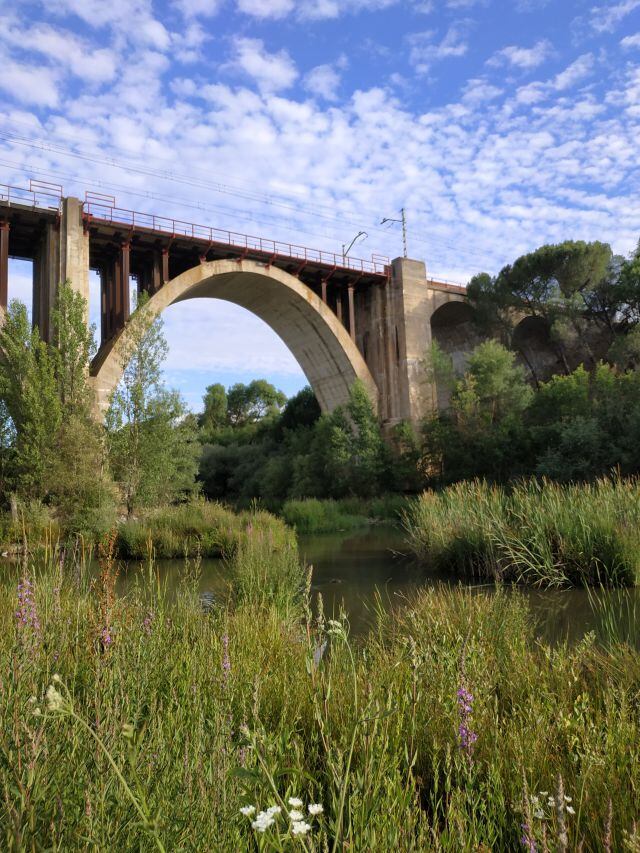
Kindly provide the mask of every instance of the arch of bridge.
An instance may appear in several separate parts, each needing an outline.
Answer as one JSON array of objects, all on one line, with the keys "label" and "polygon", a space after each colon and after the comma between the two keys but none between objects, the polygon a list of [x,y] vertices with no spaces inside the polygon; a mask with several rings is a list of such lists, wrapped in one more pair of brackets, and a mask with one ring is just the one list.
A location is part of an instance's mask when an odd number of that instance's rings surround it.
[{"label": "arch of bridge", "polygon": [[[361,353],[345,328],[330,308],[308,287],[295,277],[280,269],[253,261],[219,260],[200,264],[164,284],[149,300],[142,310],[154,318],[170,305],[188,299],[204,297],[226,300],[249,310],[267,323],[286,344],[299,364],[316,395],[322,410],[329,412],[348,401],[349,389],[356,379],[362,380],[376,409],[378,405],[378,389]],[[100,414],[106,410],[111,395],[123,373],[123,353],[127,348],[129,327],[128,323],[113,339],[102,346],[92,365],[91,374]]]}]

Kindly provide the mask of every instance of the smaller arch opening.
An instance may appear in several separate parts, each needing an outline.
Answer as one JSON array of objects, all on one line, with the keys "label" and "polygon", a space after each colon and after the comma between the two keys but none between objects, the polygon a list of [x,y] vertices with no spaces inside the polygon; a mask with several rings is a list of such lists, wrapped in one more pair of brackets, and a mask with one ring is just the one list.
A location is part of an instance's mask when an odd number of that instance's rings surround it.
[{"label": "smaller arch opening", "polygon": [[527,316],[518,323],[514,330],[512,338],[512,348],[517,352],[520,363],[524,366],[531,378],[532,382],[537,383],[546,380],[563,369],[557,350],[552,341],[548,324],[542,317]]},{"label": "smaller arch opening", "polygon": [[[431,317],[431,327],[432,341],[436,342],[440,349],[451,358],[456,376],[460,376],[464,373],[469,355],[478,344],[482,342],[483,338],[479,333],[474,322],[473,308],[465,301],[452,300],[439,307]],[[444,386],[436,381],[437,406],[440,411],[447,409],[450,403],[451,391],[449,387]]]}]

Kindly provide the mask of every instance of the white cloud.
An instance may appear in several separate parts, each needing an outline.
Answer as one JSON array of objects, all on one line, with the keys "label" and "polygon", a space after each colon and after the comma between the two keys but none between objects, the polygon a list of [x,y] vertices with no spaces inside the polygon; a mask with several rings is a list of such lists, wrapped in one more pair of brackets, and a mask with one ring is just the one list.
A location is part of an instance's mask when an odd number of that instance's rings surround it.
[{"label": "white cloud", "polygon": [[588,53],[581,56],[555,77],[553,84],[557,90],[562,91],[569,89],[586,77],[592,72],[595,62],[593,54]]},{"label": "white cloud", "polygon": [[590,13],[590,23],[592,28],[597,32],[610,32],[614,30],[623,19],[640,6],[640,0],[622,0],[621,2],[593,7]]},{"label": "white cloud", "polygon": [[220,0],[173,0],[173,3],[187,19],[198,17],[212,17],[216,15],[220,8]]},{"label": "white cloud", "polygon": [[466,55],[469,45],[468,40],[472,22],[466,20],[453,23],[449,28],[443,38],[439,41],[434,40],[435,33],[433,30],[412,34],[408,39],[410,47],[409,61],[418,74],[426,74],[436,62],[450,58],[458,58]]},{"label": "white cloud", "polygon": [[154,17],[151,0],[59,0],[54,4],[41,0],[42,4],[49,13],[59,16],[75,15],[92,28],[110,27],[125,39],[161,50],[166,50],[170,44],[170,37],[163,24]]},{"label": "white cloud", "polygon": [[321,97],[328,101],[336,101],[338,97],[338,90],[341,80],[341,76],[332,65],[319,65],[309,71],[305,76],[303,83],[306,90],[313,94]]},{"label": "white cloud", "polygon": [[480,78],[475,78],[468,81],[463,91],[462,100],[466,103],[477,104],[488,101],[494,100],[502,94],[503,90]]},{"label": "white cloud", "polygon": [[640,48],[640,33],[636,33],[635,35],[629,36],[623,38],[620,43],[621,47],[625,50]]},{"label": "white cloud", "polygon": [[0,89],[2,89],[13,98],[26,104],[42,107],[56,108],[59,103],[58,76],[52,69],[19,63],[7,57],[3,58],[0,53],[0,62],[2,66],[2,72],[0,76]]},{"label": "white cloud", "polygon": [[237,7],[239,11],[245,14],[260,18],[274,18],[276,19],[284,17],[290,13],[295,9],[295,0],[237,0]]},{"label": "white cloud", "polygon": [[234,42],[235,55],[232,67],[251,77],[262,92],[277,92],[291,87],[298,77],[298,71],[293,61],[287,52],[283,50],[271,54],[267,51],[262,40],[243,37],[237,37]]},{"label": "white cloud", "polygon": [[509,46],[497,52],[487,63],[489,66],[499,66],[503,64],[507,64],[525,70],[529,70],[538,67],[548,58],[552,51],[552,44],[547,40],[540,40],[533,47],[529,48],[517,46]]}]

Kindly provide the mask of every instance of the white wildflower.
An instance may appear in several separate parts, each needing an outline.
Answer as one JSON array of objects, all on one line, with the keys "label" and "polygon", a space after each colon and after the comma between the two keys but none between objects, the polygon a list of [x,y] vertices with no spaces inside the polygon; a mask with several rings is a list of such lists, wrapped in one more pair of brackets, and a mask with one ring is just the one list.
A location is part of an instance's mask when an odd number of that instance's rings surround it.
[{"label": "white wildflower", "polygon": [[272,806],[271,806],[266,810],[266,814],[270,816],[271,817],[277,814],[280,814],[282,810],[280,806],[276,805]]},{"label": "white wildflower", "polygon": [[33,711],[33,715],[36,716],[40,716],[41,714],[41,709],[38,707],[36,707]]},{"label": "white wildflower", "polygon": [[535,811],[534,816],[538,819],[544,819],[545,815],[543,811],[539,809]]},{"label": "white wildflower", "polygon": [[291,829],[293,835],[306,835],[311,829],[311,825],[303,821],[298,822],[293,822]]},{"label": "white wildflower", "polygon": [[572,815],[575,814],[575,810],[572,806],[568,805],[566,808],[566,810],[568,813]]},{"label": "white wildflower", "polygon": [[565,795],[564,798],[565,802],[570,803],[572,802],[572,797]]},{"label": "white wildflower", "polygon": [[300,810],[294,809],[289,812],[289,817],[292,822],[299,822],[304,820],[304,814]]},{"label": "white wildflower", "polygon": [[274,824],[274,819],[267,811],[263,811],[258,814],[256,818],[252,823],[252,828],[257,831],[264,833],[268,828]]},{"label": "white wildflower", "polygon": [[240,808],[240,812],[243,816],[248,817],[252,816],[256,812],[256,807],[252,805],[248,805]]},{"label": "white wildflower", "polygon": [[323,811],[323,806],[318,803],[316,804],[310,804],[308,807],[309,814],[313,816],[321,814]]},{"label": "white wildflower", "polygon": [[61,678],[59,674],[55,673],[52,677],[53,682],[58,683],[60,683],[61,682]]},{"label": "white wildflower", "polygon": [[54,712],[62,710],[64,706],[64,700],[62,696],[52,684],[47,688],[46,697],[47,707],[49,711]]},{"label": "white wildflower", "polygon": [[544,797],[547,797],[549,793],[548,791],[540,791],[540,795]]},{"label": "white wildflower", "polygon": [[299,808],[303,806],[303,801],[299,798],[294,797],[290,797],[288,800],[289,805],[290,805],[295,808]]}]

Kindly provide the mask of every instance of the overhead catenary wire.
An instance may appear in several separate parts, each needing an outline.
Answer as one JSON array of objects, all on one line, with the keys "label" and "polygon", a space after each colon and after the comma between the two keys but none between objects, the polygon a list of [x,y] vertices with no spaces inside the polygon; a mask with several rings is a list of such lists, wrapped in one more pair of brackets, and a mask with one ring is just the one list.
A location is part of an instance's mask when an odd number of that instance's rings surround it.
[{"label": "overhead catenary wire", "polygon": [[[252,192],[240,191],[227,185],[210,182],[194,181],[188,178],[138,165],[129,165],[109,157],[90,155],[68,150],[44,141],[37,142],[19,138],[0,130],[0,138],[7,142],[97,164],[111,166],[119,170],[184,184],[199,189],[207,189],[271,208],[285,210],[297,215],[303,214],[311,219],[333,224],[334,228],[359,226],[363,221],[349,218],[344,213],[341,217],[320,213],[316,204],[312,209],[306,205],[285,203],[272,196]],[[444,248],[456,252],[456,257],[480,258],[485,263],[482,268],[468,262],[464,264],[468,271],[495,267],[495,259],[433,238],[427,239],[412,234],[412,242],[427,248],[430,254],[430,261],[434,260],[433,251],[441,253]],[[104,181],[94,182],[105,188],[112,187],[140,197],[164,201],[203,211],[219,212],[220,209],[174,197],[168,198],[148,191],[142,192]],[[265,216],[257,216],[254,209],[249,217],[235,207],[231,210],[222,208],[223,212],[229,212],[234,216],[256,222],[265,221]],[[32,167],[21,164],[5,164],[10,167],[26,173],[35,171]],[[303,229],[298,222],[295,229],[290,229],[279,218],[278,223],[281,228],[317,234],[317,230],[311,231]],[[47,170],[37,169],[40,175],[69,178],[69,176]],[[387,231],[367,222],[366,227],[370,230],[388,236]],[[72,177],[71,180],[89,183],[92,179]],[[450,257],[439,261],[451,266]]]}]

